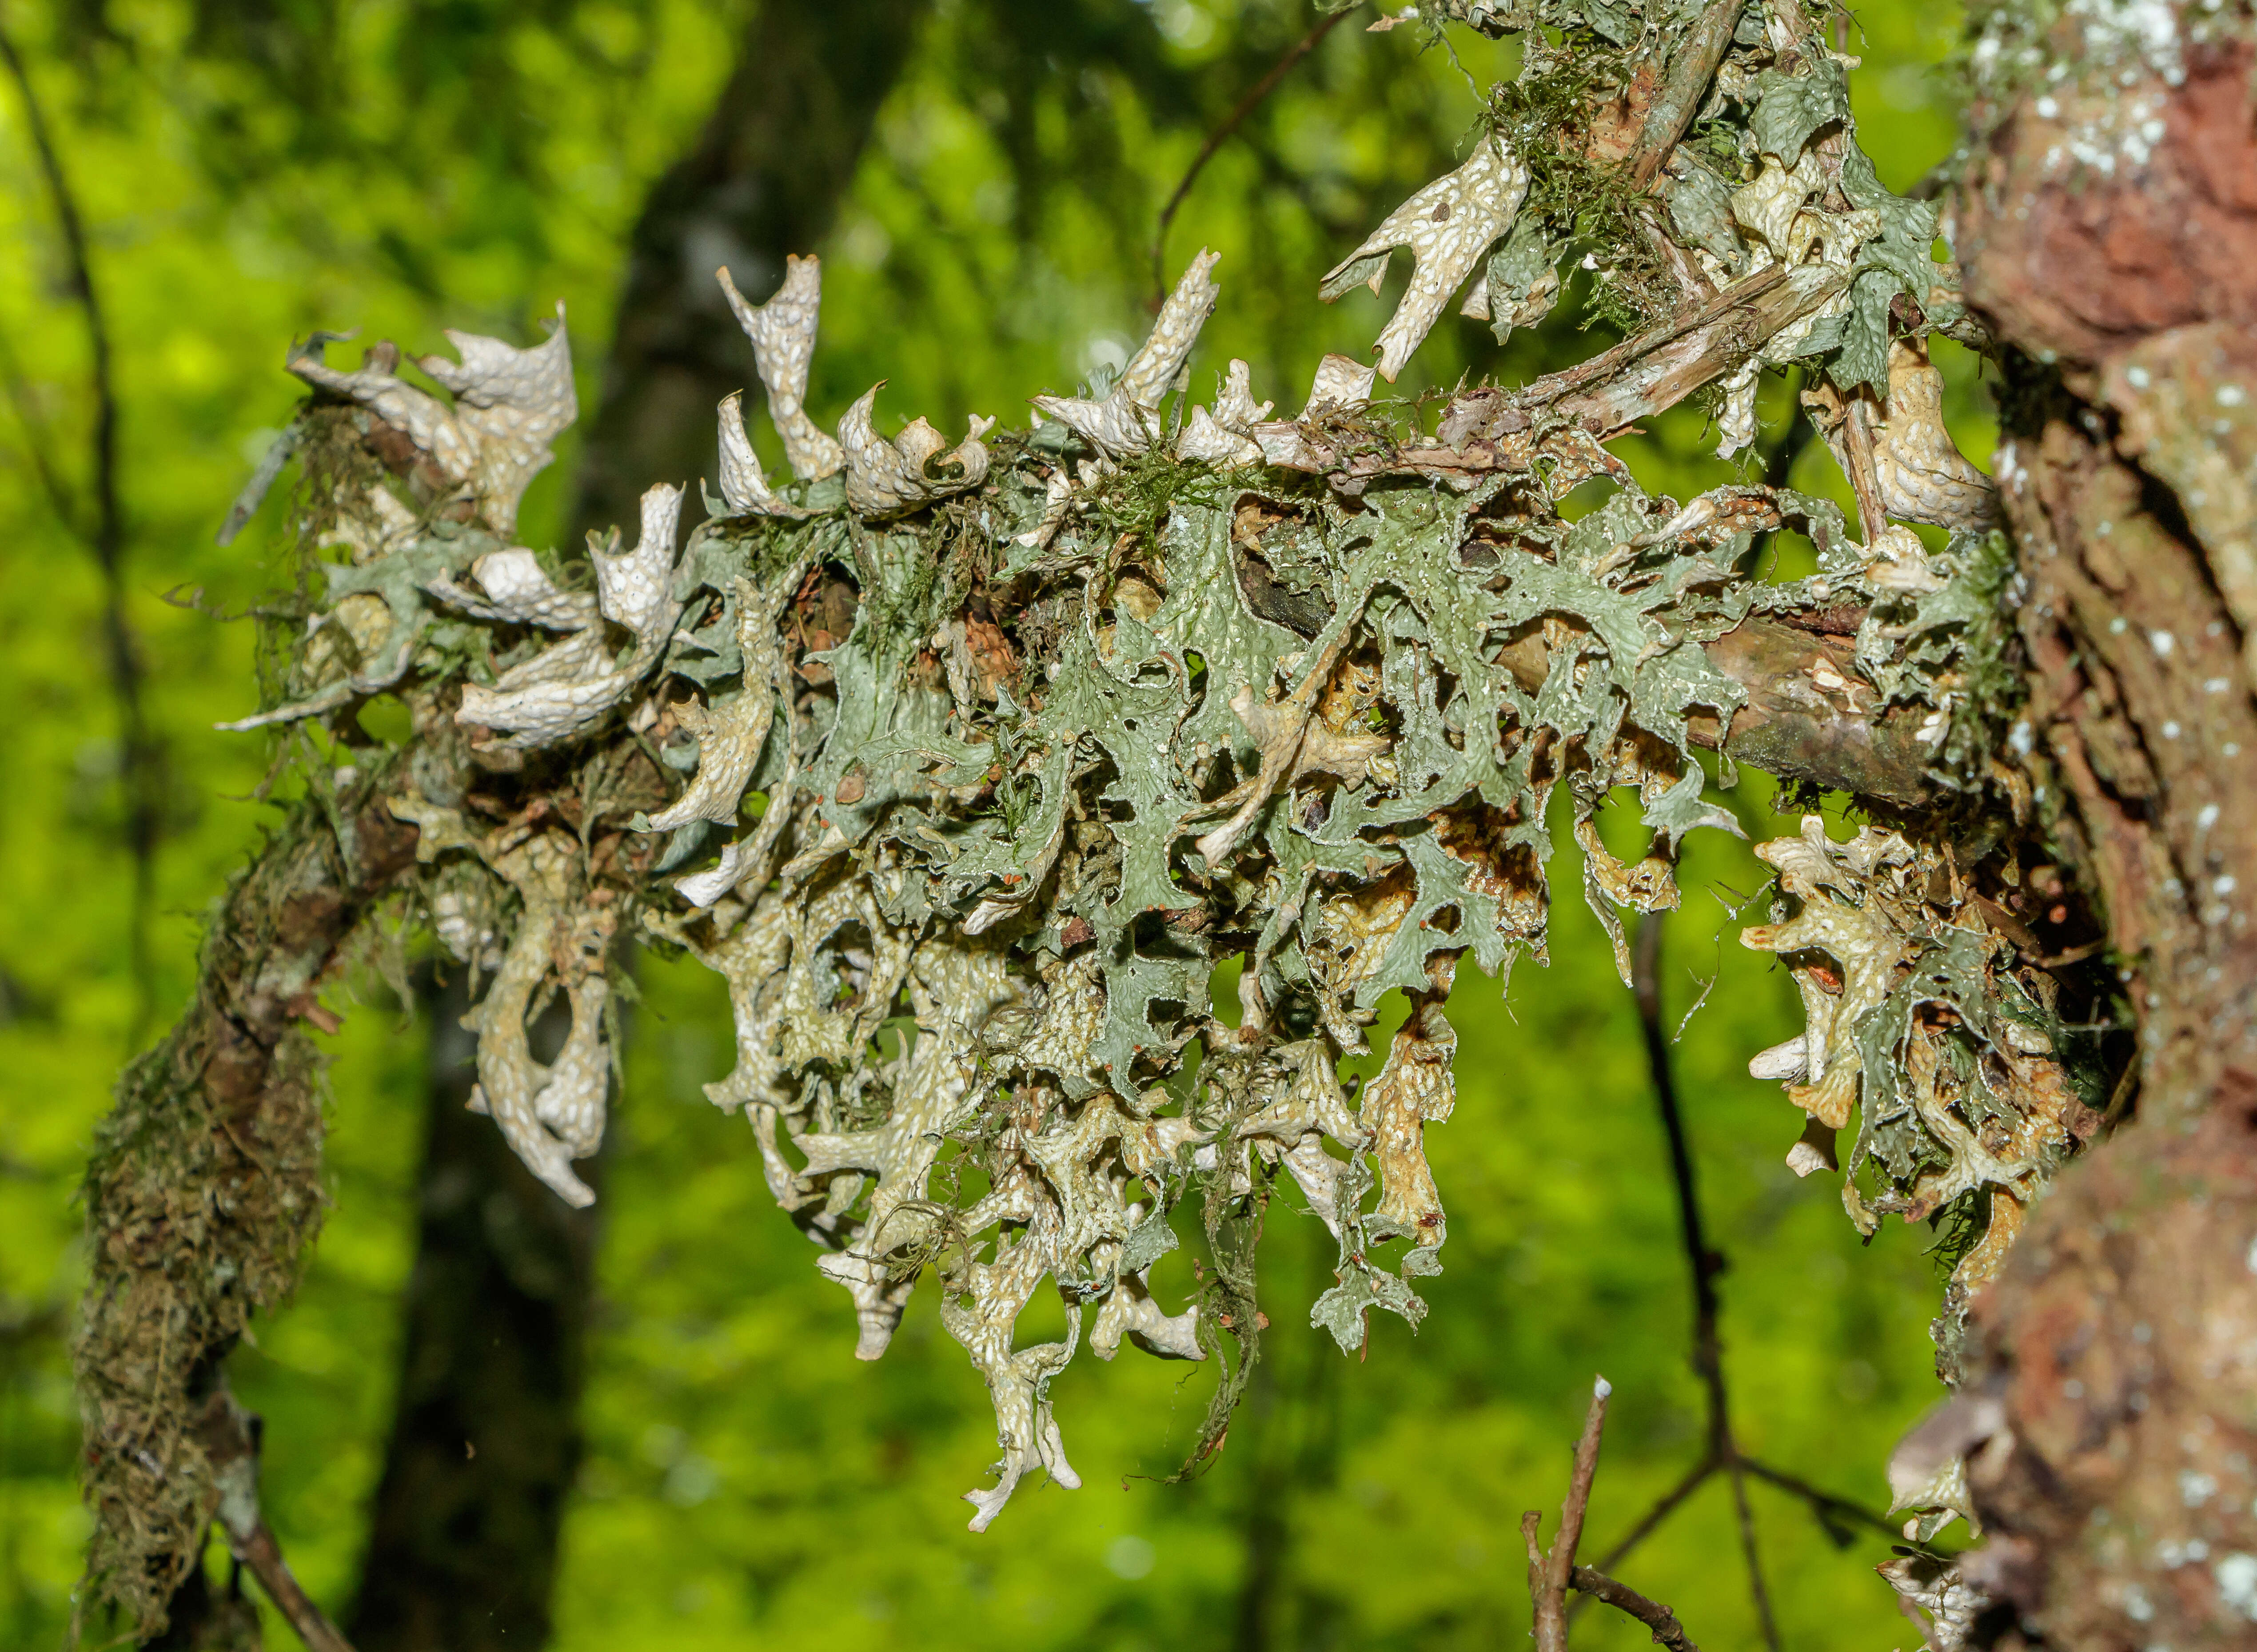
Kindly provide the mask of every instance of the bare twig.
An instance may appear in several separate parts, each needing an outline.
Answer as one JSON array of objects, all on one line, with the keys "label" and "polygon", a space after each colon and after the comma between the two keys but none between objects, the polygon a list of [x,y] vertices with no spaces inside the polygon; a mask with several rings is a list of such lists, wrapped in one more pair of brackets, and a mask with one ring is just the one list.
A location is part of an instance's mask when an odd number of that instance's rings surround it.
[{"label": "bare twig", "polygon": [[1772,1652],[1779,1652],[1780,1640],[1765,1580],[1751,1511],[1746,1496],[1744,1465],[1736,1452],[1730,1469],[1739,1536],[1748,1571],[1749,1587],[1766,1648]]},{"label": "bare twig", "polygon": [[1580,1564],[1573,1569],[1571,1585],[1588,1597],[1599,1599],[1638,1620],[1651,1630],[1654,1642],[1675,1652],[1698,1652],[1698,1647],[1691,1641],[1672,1611],[1597,1570]]},{"label": "bare twig", "polygon": [[234,1558],[255,1575],[278,1609],[310,1652],[353,1652],[351,1646],[307,1593],[290,1571],[273,1533],[264,1520],[258,1493],[258,1419],[244,1410],[223,1383],[207,1401],[201,1430],[221,1493],[217,1520]]},{"label": "bare twig", "polygon": [[1843,271],[1817,264],[1792,269],[1774,265],[1689,303],[1675,315],[1573,367],[1544,376],[1510,392],[1477,392],[1461,399],[1452,413],[1467,437],[1526,428],[1535,410],[1547,407],[1604,441],[1666,410],[1704,385],[1741,367],[1765,341],[1833,300],[1847,281]]},{"label": "bare twig", "polygon": [[1659,971],[1663,918],[1658,912],[1644,914],[1637,934],[1633,962],[1634,992],[1657,1100],[1667,1137],[1680,1218],[1680,1237],[1688,1264],[1695,1315],[1693,1364],[1711,1401],[1707,1431],[1712,1454],[1730,1454],[1731,1449],[1718,1333],[1719,1304],[1713,1280],[1723,1267],[1723,1259],[1708,1243],[1699,1200],[1695,1169],[1673,1080],[1673,1071],[1660,1000]]},{"label": "bare twig", "polygon": [[60,476],[38,455],[41,475],[65,526],[88,542],[104,586],[103,634],[112,690],[118,710],[127,842],[134,872],[127,950],[138,1001],[131,1037],[137,1043],[153,1009],[154,990],[148,935],[159,820],[158,761],[143,702],[141,672],[127,616],[124,565],[126,536],[118,484],[117,442],[118,415],[107,321],[92,267],[84,223],[37,90],[11,34],[0,27],[0,53],[23,102],[27,131],[52,201],[67,258],[67,291],[83,314],[89,345],[89,387],[95,411],[89,434],[90,512],[67,509]]},{"label": "bare twig", "polygon": [[1540,1512],[1525,1512],[1520,1525],[1528,1560],[1528,1581],[1533,1612],[1533,1637],[1539,1652],[1567,1652],[1567,1591],[1573,1587],[1581,1597],[1598,1599],[1638,1619],[1651,1630],[1655,1642],[1676,1652],[1699,1652],[1670,1610],[1596,1569],[1574,1564],[1593,1486],[1610,1386],[1603,1376],[1595,1380],[1592,1398],[1577,1445],[1568,1491],[1563,1504],[1560,1524],[1548,1550],[1539,1547]]},{"label": "bare twig", "polygon": [[1901,1528],[1865,1507],[1826,1492],[1794,1475],[1742,1454],[1739,1458],[1741,1467],[1750,1475],[1804,1500],[1823,1525],[1856,1523],[1862,1525],[1897,1543],[1903,1542]]},{"label": "bare twig", "polygon": [[1745,8],[1744,0],[1711,0],[1701,17],[1686,32],[1663,85],[1648,109],[1631,162],[1630,182],[1641,192],[1651,185],[1695,115],[1730,45],[1739,18]]},{"label": "bare twig", "polygon": [[1861,531],[1869,547],[1877,544],[1886,520],[1881,499],[1871,399],[1860,390],[1848,395],[1843,440],[1848,461],[1845,467],[1858,508]]},{"label": "bare twig", "polygon": [[1539,1518],[1532,1510],[1523,1518],[1524,1539],[1531,1552],[1530,1578],[1538,1652],[1566,1652],[1566,1597],[1574,1567],[1574,1555],[1584,1525],[1594,1479],[1610,1385],[1602,1376],[1595,1380],[1583,1430],[1577,1444],[1568,1492],[1562,1506],[1561,1521],[1549,1550],[1539,1557],[1535,1544]]},{"label": "bare twig", "polygon": [[1309,32],[1286,51],[1275,65],[1249,90],[1209,135],[1158,215],[1153,258],[1156,303],[1164,302],[1169,290],[1165,276],[1165,246],[1171,222],[1204,168],[1220,149],[1301,60],[1307,56],[1355,8],[1351,5],[1322,18]]}]

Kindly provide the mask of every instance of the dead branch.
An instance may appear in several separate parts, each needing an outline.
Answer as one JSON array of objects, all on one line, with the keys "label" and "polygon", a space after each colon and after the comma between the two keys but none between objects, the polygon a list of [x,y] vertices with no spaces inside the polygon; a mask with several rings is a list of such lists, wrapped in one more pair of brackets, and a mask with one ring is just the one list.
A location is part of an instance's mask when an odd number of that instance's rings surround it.
[{"label": "dead branch", "polygon": [[1745,8],[1744,0],[1712,0],[1698,20],[1687,30],[1673,60],[1665,84],[1648,109],[1630,166],[1630,182],[1638,192],[1649,188],[1695,113],[1731,41],[1737,21]]},{"label": "dead branch", "polygon": [[1688,1259],[1695,1306],[1692,1361],[1707,1398],[1707,1451],[1702,1460],[1651,1507],[1601,1560],[1601,1573],[1617,1564],[1720,1471],[1731,1479],[1737,1528],[1749,1572],[1751,1594],[1767,1647],[1775,1652],[1780,1641],[1761,1566],[1758,1542],[1744,1485],[1752,1477],[1801,1499],[1830,1532],[1853,1521],[1894,1539],[1899,1534],[1885,1519],[1745,1454],[1731,1429],[1729,1390],[1722,1359],[1718,1301],[1713,1281],[1724,1266],[1722,1256],[1709,1248],[1702,1217],[1695,1168],[1675,1086],[1659,993],[1662,914],[1648,914],[1641,921],[1634,953],[1634,992],[1658,1101],[1670,1143],[1673,1178],[1679,1196],[1681,1239]]},{"label": "dead branch", "polygon": [[1610,1386],[1602,1376],[1595,1380],[1583,1429],[1577,1443],[1568,1492],[1562,1507],[1561,1523],[1548,1550],[1539,1553],[1534,1542],[1539,1518],[1533,1510],[1523,1516],[1523,1532],[1530,1551],[1530,1582],[1534,1611],[1534,1634],[1539,1652],[1566,1652],[1566,1599],[1591,1493]]},{"label": "dead branch", "polygon": [[1621,434],[1639,420],[1658,415],[1704,385],[1737,369],[1770,338],[1832,300],[1848,282],[1843,270],[1819,264],[1794,267],[1772,265],[1688,305],[1681,312],[1591,358],[1513,390],[1483,388],[1458,397],[1445,412],[1440,427],[1440,440],[1454,448],[1528,429],[1545,413],[1565,417],[1603,441]]},{"label": "dead branch", "polygon": [[287,1564],[278,1540],[264,1519],[258,1491],[259,1418],[245,1411],[222,1381],[207,1401],[199,1432],[220,1493],[216,1519],[235,1559],[251,1571],[309,1652],[354,1652],[347,1640],[305,1592]]},{"label": "dead branch", "polygon": [[209,1373],[258,1309],[272,1309],[290,1291],[322,1209],[321,1113],[314,1061],[298,1024],[321,1013],[315,993],[351,935],[413,862],[417,833],[382,806],[396,770],[371,763],[346,787],[294,804],[230,891],[206,938],[195,999],[177,1026],[120,1081],[117,1107],[98,1137],[83,1188],[93,1276],[73,1347],[85,1443],[84,1496],[97,1518],[85,1601],[115,1600],[143,1635],[162,1627],[170,1594],[194,1564],[225,1490],[199,1423]]},{"label": "dead branch", "polygon": [[[1839,269],[1814,265],[1790,270],[1766,270],[1734,283],[1682,317],[1615,348],[1609,371],[1560,388],[1553,406],[1603,440],[1623,432],[1641,420],[1654,417],[1713,380],[1739,368],[1766,340],[1825,305],[1846,286],[1848,277]],[[1533,403],[1542,380],[1524,393]]]},{"label": "dead branch", "polygon": [[1652,1632],[1654,1643],[1671,1648],[1673,1652],[1699,1652],[1672,1611],[1592,1567],[1576,1565],[1571,1575],[1572,1586],[1581,1593],[1614,1606],[1644,1623]]},{"label": "dead branch", "polygon": [[1574,1558],[1588,1513],[1610,1387],[1603,1376],[1595,1381],[1593,1394],[1577,1446],[1560,1528],[1548,1550],[1539,1546],[1540,1513],[1532,1509],[1523,1514],[1521,1528],[1528,1559],[1529,1586],[1534,1612],[1533,1634],[1539,1652],[1567,1652],[1567,1590],[1604,1601],[1647,1625],[1656,1643],[1680,1652],[1698,1652],[1672,1611],[1594,1568],[1576,1564]]}]

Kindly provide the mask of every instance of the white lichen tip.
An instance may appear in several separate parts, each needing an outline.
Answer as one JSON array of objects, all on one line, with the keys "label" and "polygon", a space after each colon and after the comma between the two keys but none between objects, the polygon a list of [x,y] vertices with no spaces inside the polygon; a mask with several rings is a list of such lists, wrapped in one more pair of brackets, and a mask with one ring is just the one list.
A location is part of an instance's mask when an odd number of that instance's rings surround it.
[{"label": "white lichen tip", "polygon": [[1268,418],[1274,404],[1253,402],[1250,386],[1250,370],[1244,360],[1232,359],[1211,413],[1204,406],[1193,406],[1178,437],[1176,449],[1178,459],[1203,461],[1218,465],[1259,462],[1264,455],[1252,437],[1252,427]]},{"label": "white lichen tip", "polygon": [[1219,286],[1210,274],[1220,255],[1204,248],[1192,261],[1163,307],[1150,335],[1123,370],[1118,388],[1141,406],[1156,410],[1182,373],[1206,319],[1212,314],[1219,297]]},{"label": "white lichen tip", "polygon": [[500,744],[512,749],[535,750],[570,738],[613,709],[660,660],[682,608],[671,593],[673,561],[683,490],[662,484],[642,496],[640,529],[634,550],[621,554],[591,541],[591,555],[598,577],[598,604],[604,618],[633,632],[633,644],[613,659],[600,628],[593,624],[504,672],[492,686],[466,684],[456,720],[462,725],[491,729],[507,736]]},{"label": "white lichen tip", "polygon": [[[1063,422],[1108,455],[1145,450],[1159,432],[1158,408],[1182,376],[1199,333],[1218,300],[1219,287],[1210,275],[1220,255],[1204,249],[1194,258],[1162,309],[1152,330],[1103,400],[1042,395],[1029,399],[1041,413]],[[1222,438],[1209,439],[1209,418],[1192,437],[1192,449],[1178,456],[1212,459],[1230,448]]]},{"label": "white lichen tip", "polygon": [[1611,1396],[1612,1386],[1603,1375],[1595,1376],[1593,1390],[1594,1397],[1603,1401]]},{"label": "white lichen tip", "polygon": [[597,576],[599,604],[606,618],[634,632],[641,648],[655,649],[667,640],[677,607],[671,600],[669,586],[683,490],[672,484],[658,484],[641,496],[640,532],[634,549],[622,555],[590,547]]},{"label": "white lichen tip", "polygon": [[1321,359],[1315,372],[1308,398],[1299,417],[1303,422],[1327,408],[1341,409],[1360,406],[1370,400],[1376,369],[1338,354],[1328,354]]},{"label": "white lichen tip", "polygon": [[1414,258],[1413,273],[1397,308],[1376,341],[1377,373],[1391,383],[1433,328],[1450,298],[1471,273],[1480,257],[1511,225],[1527,192],[1528,171],[1498,138],[1485,137],[1466,165],[1425,187],[1394,211],[1324,279],[1320,295],[1329,302],[1360,283],[1377,293],[1393,248],[1409,247]]},{"label": "white lichen tip", "polygon": [[[878,435],[871,417],[876,395],[886,381],[881,380],[852,406],[838,428],[845,456],[846,499],[851,509],[864,518],[894,517],[980,485],[988,473],[989,455],[980,438],[994,426],[993,418],[972,416],[966,438],[953,448],[923,417],[912,420],[892,442]],[[935,461],[942,470],[954,474],[933,475]]]},{"label": "white lichen tip", "polygon": [[[699,759],[695,780],[669,808],[650,816],[650,830],[672,830],[698,819],[725,827],[734,825],[743,794],[773,724],[776,697],[771,687],[782,646],[779,617],[799,582],[796,577],[761,588],[744,579],[736,580],[733,593],[745,687],[732,698],[713,710],[693,699],[676,707],[677,719],[698,740]],[[729,844],[722,859],[732,885],[739,861],[739,844]]]},{"label": "white lichen tip", "polygon": [[597,614],[595,599],[585,592],[569,591],[556,586],[533,551],[523,547],[511,547],[475,558],[470,569],[478,589],[472,590],[443,574],[426,582],[425,589],[478,618],[560,632],[579,631],[593,622]]},{"label": "white lichen tip", "polygon": [[449,330],[445,335],[459,352],[459,362],[435,355],[421,357],[416,365],[454,395],[451,407],[379,364],[344,373],[326,366],[318,345],[292,353],[288,370],[310,385],[352,399],[408,437],[449,484],[469,486],[486,522],[503,538],[513,534],[517,506],[532,478],[553,459],[548,441],[577,417],[563,307],[560,302],[554,330],[543,343],[524,349],[493,338]]},{"label": "white lichen tip", "polygon": [[715,272],[718,279],[754,350],[758,372],[768,392],[770,416],[782,440],[795,476],[811,481],[837,472],[845,462],[838,444],[810,420],[803,406],[820,313],[820,263],[816,257],[789,256],[784,282],[765,305],[754,306],[742,296],[725,266]]},{"label": "white lichen tip", "polygon": [[762,514],[798,518],[806,513],[772,491],[749,438],[742,417],[740,392],[732,392],[718,405],[719,457],[718,476],[723,500],[732,515]]}]

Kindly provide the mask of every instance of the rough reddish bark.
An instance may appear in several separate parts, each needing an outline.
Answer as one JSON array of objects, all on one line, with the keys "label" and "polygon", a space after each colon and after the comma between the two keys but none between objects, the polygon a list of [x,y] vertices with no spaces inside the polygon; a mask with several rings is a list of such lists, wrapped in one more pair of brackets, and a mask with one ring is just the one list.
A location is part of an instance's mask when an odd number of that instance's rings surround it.
[{"label": "rough reddish bark", "polygon": [[2192,25],[2246,28],[2193,4],[2178,12],[2173,52],[2134,48],[2075,20],[2041,38],[2048,61],[1974,109],[1982,139],[1956,212],[1970,300],[2012,348],[1999,473],[2022,572],[2021,626],[2031,660],[2030,762],[2055,848],[2103,908],[2140,1042],[2136,1119],[2070,1174],[2036,1212],[2001,1277],[1975,1302],[1963,1394],[1996,1409],[1970,1477],[1991,1540],[1970,1574],[2020,1609],[2020,1634],[2081,1649],[2248,1646],[2257,1636],[2257,709],[2245,659],[2257,355],[2239,330],[2257,317],[2257,149],[2247,44],[2197,44]]}]

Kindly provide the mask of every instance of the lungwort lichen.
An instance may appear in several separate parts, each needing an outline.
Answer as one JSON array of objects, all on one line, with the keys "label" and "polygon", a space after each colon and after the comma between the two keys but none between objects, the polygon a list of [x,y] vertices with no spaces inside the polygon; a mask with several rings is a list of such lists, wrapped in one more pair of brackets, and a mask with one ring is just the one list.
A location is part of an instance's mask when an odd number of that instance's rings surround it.
[{"label": "lungwort lichen", "polygon": [[[795,480],[764,475],[734,395],[719,407],[716,496],[683,544],[677,487],[653,488],[631,550],[613,533],[579,564],[513,544],[516,499],[572,407],[562,331],[534,350],[457,335],[462,363],[424,362],[451,401],[404,385],[386,354],[350,373],[294,355],[324,418],[346,406],[393,469],[322,504],[341,560],[297,639],[282,702],[237,727],[348,717],[370,695],[398,695],[465,760],[411,762],[391,810],[420,829],[420,899],[440,942],[481,974],[478,1100],[534,1173],[574,1203],[604,1119],[615,936],[683,948],[728,981],[736,1063],[707,1093],[748,1124],[748,1152],[853,1305],[860,1358],[883,1354],[922,1276],[937,1279],[943,1322],[989,1382],[1002,1455],[994,1486],[969,1493],[983,1528],[1033,1470],[1073,1485],[1051,1386],[1081,1346],[1225,1364],[1233,1392],[1261,1324],[1242,1267],[1258,1211],[1283,1197],[1337,1239],[1337,1280],[1312,1311],[1344,1350],[1362,1347],[1375,1309],[1418,1322],[1449,1229],[1425,1135],[1452,1114],[1454,1036],[1443,1010],[1463,959],[1494,975],[1545,945],[1554,794],[1582,849],[1584,894],[1623,948],[1622,914],[1674,906],[1673,859],[1687,831],[1731,825],[1692,748],[1730,744],[1751,690],[1716,650],[1742,627],[1773,622],[1809,643],[1792,694],[1830,717],[1925,719],[1909,786],[1948,801],[1984,786],[1952,732],[1994,714],[1995,600],[1980,593],[1988,483],[1949,445],[1921,338],[1958,316],[1931,208],[1888,193],[1854,140],[1842,66],[1796,11],[1750,7],[1693,99],[1634,245],[1579,241],[1595,220],[1524,209],[1532,173],[1501,124],[1378,227],[1327,280],[1328,297],[1412,250],[1412,285],[1377,344],[1376,372],[1391,381],[1454,298],[1501,328],[1539,316],[1574,263],[1672,280],[1670,318],[1581,367],[1525,386],[1467,390],[1427,428],[1414,408],[1373,402],[1374,366],[1327,357],[1298,418],[1274,419],[1236,361],[1197,406],[1195,341],[1220,293],[1202,252],[1119,378],[1037,402],[1029,428],[881,432],[873,388],[825,434],[804,406],[821,274],[810,257],[757,307],[727,283]],[[1760,851],[1778,871],[1781,921],[1748,937],[1786,958],[1810,1011],[1807,1033],[1758,1061],[1808,1117],[1795,1168],[1834,1166],[1836,1133],[1859,1118],[1844,1194],[1858,1221],[1980,1208],[1989,1225],[1960,1275],[1983,1274],[2080,1130],[2046,992],[1929,845],[1886,831],[1834,844],[1817,831]],[[1726,452],[1753,438],[1758,374],[1801,365],[1860,498],[1860,522],[1794,492],[1734,485],[1683,502],[1648,492],[1603,441],[1706,385],[1720,385]],[[1625,4],[1592,3],[1571,20],[1593,85],[1624,95],[1675,66]],[[1754,576],[1754,536],[1786,525],[1819,546],[1821,573],[1794,585]],[[1652,841],[1633,862],[1608,852],[1595,815],[1617,788],[1634,791]],[[1195,1207],[1218,1260],[1186,1303],[1175,1218]],[[555,992],[572,1011],[562,1054],[535,1062],[525,1023]],[[1344,1081],[1393,992],[1409,1007],[1374,1077]],[[1064,1340],[1021,1346],[1020,1316],[1044,1288],[1064,1302]],[[1956,529],[1952,552],[1930,558],[1903,519]],[[1562,498],[1597,477],[1611,497],[1571,521]],[[1213,983],[1235,960],[1237,1016],[1217,1015]],[[1530,73],[1557,71],[1556,33]]]}]

